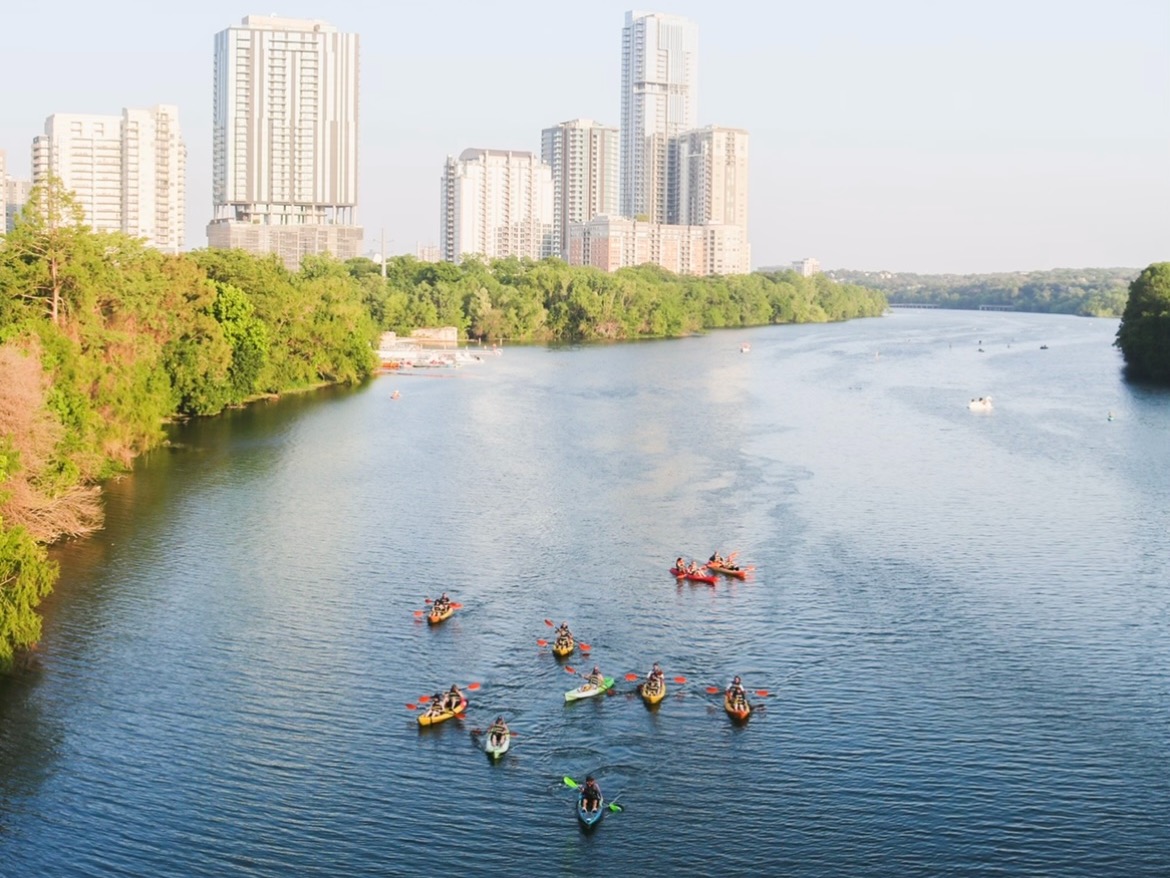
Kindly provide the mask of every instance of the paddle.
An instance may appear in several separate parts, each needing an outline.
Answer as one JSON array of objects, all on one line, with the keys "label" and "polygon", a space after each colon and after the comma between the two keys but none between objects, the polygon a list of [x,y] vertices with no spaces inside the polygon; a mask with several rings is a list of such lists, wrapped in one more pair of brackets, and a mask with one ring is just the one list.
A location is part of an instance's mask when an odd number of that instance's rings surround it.
[{"label": "paddle", "polygon": [[544,639],[537,639],[536,641],[539,647],[548,647],[548,641]]},{"label": "paddle", "polygon": [[549,627],[555,627],[554,622],[550,619],[545,619],[543,620],[545,625]]},{"label": "paddle", "polygon": [[591,647],[588,643],[578,642],[577,645],[582,651],[587,652],[591,650]]}]

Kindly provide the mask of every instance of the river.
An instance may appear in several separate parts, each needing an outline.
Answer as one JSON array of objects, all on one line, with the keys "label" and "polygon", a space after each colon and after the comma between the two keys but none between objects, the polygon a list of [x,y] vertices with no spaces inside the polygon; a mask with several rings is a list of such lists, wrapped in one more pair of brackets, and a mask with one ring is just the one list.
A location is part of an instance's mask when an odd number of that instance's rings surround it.
[{"label": "river", "polygon": [[[369,876],[433,873],[515,875],[1167,875],[1170,860],[1170,394],[1123,383],[1113,321],[1048,315],[922,311],[842,324],[722,331],[682,340],[562,349],[518,348],[446,376],[383,376],[360,388],[287,398],[174,428],[171,444],[107,487],[103,532],[55,549],[62,581],[45,606],[45,632],[36,668],[0,686],[0,875]],[[567,665],[618,677],[616,695],[565,705],[562,693],[579,682],[537,640],[551,633],[543,620],[568,621],[594,654]],[[704,558],[718,548],[758,567],[750,580],[680,588],[666,570],[677,555]],[[421,730],[406,704],[449,684],[476,684],[468,719]],[[591,774],[624,806],[587,835],[578,828],[563,777]],[[708,688],[738,673],[761,706],[744,727],[733,726]],[[493,766],[471,736],[502,712],[517,732],[511,752]],[[623,676],[663,664],[671,695],[651,712]],[[434,629],[412,614],[444,589],[464,608]],[[972,413],[968,400],[988,394],[995,408]]]}]

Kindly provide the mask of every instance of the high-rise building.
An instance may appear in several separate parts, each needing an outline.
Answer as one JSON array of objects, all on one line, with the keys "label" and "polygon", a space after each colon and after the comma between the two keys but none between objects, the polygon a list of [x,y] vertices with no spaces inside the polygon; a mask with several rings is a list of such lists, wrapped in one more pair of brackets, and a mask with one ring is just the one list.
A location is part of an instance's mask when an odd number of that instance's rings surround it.
[{"label": "high-rise building", "polygon": [[542,131],[542,160],[551,167],[553,175],[555,223],[554,253],[564,256],[567,250],[569,224],[583,223],[597,215],[617,213],[619,208],[619,150],[618,129],[604,126],[586,118],[564,122]]},{"label": "high-rise building", "polygon": [[458,262],[466,255],[476,255],[489,259],[516,257],[539,259],[555,254],[554,190],[551,167],[530,152],[482,149],[466,149],[457,158],[448,157],[442,179],[440,245],[443,261]]},{"label": "high-rise building", "polygon": [[145,239],[149,244],[167,252],[179,252],[184,242],[186,148],[181,136],[176,106],[161,105],[146,109],[124,109],[121,117],[59,113],[48,116],[43,134],[34,139],[32,149],[33,184],[38,184],[56,176],[74,195],[83,212],[85,223],[96,231],[118,231]]},{"label": "high-rise building", "polygon": [[671,139],[697,127],[697,26],[687,19],[671,14],[627,12],[622,37],[621,147],[621,211],[624,216],[647,219],[652,222],[667,222],[672,194],[668,169]]},{"label": "high-rise building", "polygon": [[792,270],[803,277],[811,277],[822,272],[819,261],[811,256],[803,259],[792,261],[791,266]]},{"label": "high-rise building", "polygon": [[684,133],[675,139],[671,146],[672,174],[677,180],[669,218],[672,223],[702,225],[707,223],[737,225],[746,231],[748,219],[748,133],[742,129],[709,126]]},{"label": "high-rise building", "polygon": [[341,32],[324,21],[252,16],[216,35],[213,149],[213,219],[208,228],[209,245],[276,253],[295,271],[303,256],[327,251],[343,259],[359,255],[363,232],[355,223],[358,177],[358,34]]}]

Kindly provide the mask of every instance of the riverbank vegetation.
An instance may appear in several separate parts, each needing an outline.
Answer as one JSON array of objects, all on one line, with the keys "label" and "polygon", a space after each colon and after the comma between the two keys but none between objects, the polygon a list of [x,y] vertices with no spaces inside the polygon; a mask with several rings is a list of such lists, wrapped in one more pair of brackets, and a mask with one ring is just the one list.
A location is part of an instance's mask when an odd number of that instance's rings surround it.
[{"label": "riverbank vegetation", "polygon": [[1115,343],[1122,353],[1125,361],[1127,377],[1135,380],[1170,385],[1170,262],[1152,263],[1130,285],[1128,298]]},{"label": "riverbank vegetation", "polygon": [[276,257],[210,250],[168,256],[123,235],[91,232],[71,196],[55,183],[34,191],[18,227],[0,242],[0,671],[38,640],[41,626],[35,609],[57,576],[44,546],[101,526],[99,484],[163,439],[166,422],[181,417],[212,415],[256,397],[327,383],[361,382],[377,367],[373,346],[380,331],[453,324],[464,338],[526,342],[587,341],[680,336],[707,328],[837,320],[882,314],[887,303],[879,292],[785,272],[722,278],[681,278],[649,266],[608,274],[551,260],[467,261],[460,265],[423,263],[407,256],[391,259],[384,279],[379,263],[307,257],[298,272],[289,272]]},{"label": "riverbank vegetation", "polygon": [[986,306],[1029,312],[1059,313],[1101,317],[1119,317],[1125,307],[1127,285],[1138,275],[1138,269],[1122,268],[1096,268],[966,275],[923,275],[908,273],[833,270],[830,276],[844,283],[854,284],[882,291],[894,304],[933,304],[942,308],[975,309]]}]

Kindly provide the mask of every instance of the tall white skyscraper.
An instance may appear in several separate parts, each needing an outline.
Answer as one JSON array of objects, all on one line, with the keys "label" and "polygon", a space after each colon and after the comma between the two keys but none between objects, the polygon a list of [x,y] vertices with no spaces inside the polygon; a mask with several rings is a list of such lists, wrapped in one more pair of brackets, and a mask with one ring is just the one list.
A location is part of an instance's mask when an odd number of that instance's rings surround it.
[{"label": "tall white skyscraper", "polygon": [[695,23],[679,16],[627,11],[622,37],[621,150],[621,213],[629,217],[643,217],[652,222],[667,222],[671,197],[668,168],[671,139],[697,126],[697,68],[698,32]]},{"label": "tall white skyscraper", "polygon": [[556,254],[564,256],[568,243],[568,228],[571,223],[584,223],[598,215],[617,215],[619,208],[619,146],[618,129],[604,126],[587,119],[576,119],[542,130],[542,161],[551,167],[554,187],[554,209],[556,218],[554,248]]},{"label": "tall white skyscraper", "polygon": [[358,34],[341,32],[322,21],[252,16],[216,35],[213,152],[213,192],[214,218],[207,228],[211,247],[240,247],[256,252],[277,252],[291,269],[298,267],[304,254],[330,252],[342,259],[358,255],[363,235],[354,218],[358,194]]},{"label": "tall white skyscraper", "polygon": [[748,220],[748,134],[745,130],[716,126],[709,126],[681,134],[672,144],[671,171],[676,180],[669,221],[673,223],[698,225],[723,224],[738,226],[746,231]]},{"label": "tall white skyscraper", "polygon": [[554,254],[555,234],[554,191],[551,167],[530,152],[482,149],[466,149],[457,159],[449,156],[442,176],[440,246],[443,261],[458,262],[466,255],[477,255],[490,259],[512,257],[540,259]]},{"label": "tall white skyscraper", "polygon": [[176,106],[161,105],[146,109],[124,109],[121,117],[56,113],[46,119],[44,134],[34,138],[32,150],[33,184],[44,183],[51,175],[59,178],[66,189],[71,190],[83,210],[85,222],[96,231],[118,231],[146,239],[149,244],[167,252],[179,252],[184,242],[186,147],[182,140]]}]

